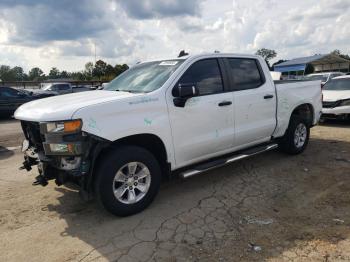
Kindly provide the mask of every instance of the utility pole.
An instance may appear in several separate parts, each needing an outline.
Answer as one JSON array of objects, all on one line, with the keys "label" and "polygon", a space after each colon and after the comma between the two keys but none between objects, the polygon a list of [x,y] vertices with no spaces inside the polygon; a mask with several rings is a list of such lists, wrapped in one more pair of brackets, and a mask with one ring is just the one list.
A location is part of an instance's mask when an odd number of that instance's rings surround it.
[{"label": "utility pole", "polygon": [[96,43],[94,41],[94,50],[95,62],[95,66],[96,64]]}]

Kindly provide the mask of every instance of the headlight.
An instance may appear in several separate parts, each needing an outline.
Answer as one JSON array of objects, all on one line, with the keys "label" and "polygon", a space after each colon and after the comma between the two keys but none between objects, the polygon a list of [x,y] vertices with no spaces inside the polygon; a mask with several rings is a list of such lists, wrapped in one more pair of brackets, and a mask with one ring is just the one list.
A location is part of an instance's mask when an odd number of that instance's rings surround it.
[{"label": "headlight", "polygon": [[62,121],[42,123],[40,124],[40,128],[41,134],[45,136],[43,144],[44,150],[46,155],[61,155],[68,156],[81,155],[83,147],[83,142],[81,134],[82,122],[81,120],[70,120],[66,121]]},{"label": "headlight", "polygon": [[43,123],[42,125],[42,129],[43,127],[42,133],[71,133],[80,131],[82,126],[82,121],[80,120],[71,120],[67,121],[55,122]]},{"label": "headlight", "polygon": [[350,106],[350,99],[346,99],[348,100],[343,100],[340,104],[339,106]]},{"label": "headlight", "polygon": [[44,148],[46,156],[47,155],[78,155],[82,154],[82,144],[79,142],[75,142],[77,143],[43,143]]}]

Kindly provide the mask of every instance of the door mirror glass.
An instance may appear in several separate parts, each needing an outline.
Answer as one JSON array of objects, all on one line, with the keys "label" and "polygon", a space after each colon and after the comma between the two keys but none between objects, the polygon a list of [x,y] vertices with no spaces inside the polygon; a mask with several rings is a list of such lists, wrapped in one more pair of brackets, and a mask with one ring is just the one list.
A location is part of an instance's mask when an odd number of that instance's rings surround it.
[{"label": "door mirror glass", "polygon": [[178,90],[173,90],[176,92],[174,92],[176,97],[185,98],[190,98],[198,95],[199,94],[198,89],[195,83],[190,83],[182,84],[184,83],[179,83],[176,88]]}]

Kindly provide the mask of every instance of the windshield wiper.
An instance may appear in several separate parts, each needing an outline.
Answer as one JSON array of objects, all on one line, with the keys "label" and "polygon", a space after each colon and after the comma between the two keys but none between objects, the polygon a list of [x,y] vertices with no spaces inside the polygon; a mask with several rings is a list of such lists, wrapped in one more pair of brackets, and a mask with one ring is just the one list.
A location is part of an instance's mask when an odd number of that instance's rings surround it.
[{"label": "windshield wiper", "polygon": [[134,93],[146,93],[146,92],[134,90],[124,90],[116,89],[115,91],[123,92]]}]

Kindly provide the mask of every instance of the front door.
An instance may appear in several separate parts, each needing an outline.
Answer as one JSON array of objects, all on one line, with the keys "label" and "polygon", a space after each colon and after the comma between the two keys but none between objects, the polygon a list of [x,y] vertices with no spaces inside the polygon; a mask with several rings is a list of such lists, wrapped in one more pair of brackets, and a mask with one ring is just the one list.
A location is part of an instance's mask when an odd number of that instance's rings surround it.
[{"label": "front door", "polygon": [[176,162],[176,166],[179,167],[207,158],[232,147],[234,138],[233,107],[233,96],[232,92],[225,92],[220,66],[217,59],[205,59],[196,62],[189,67],[176,84],[195,84],[199,91],[199,96],[188,99],[184,107],[175,107],[172,96],[168,96],[168,103]]}]

